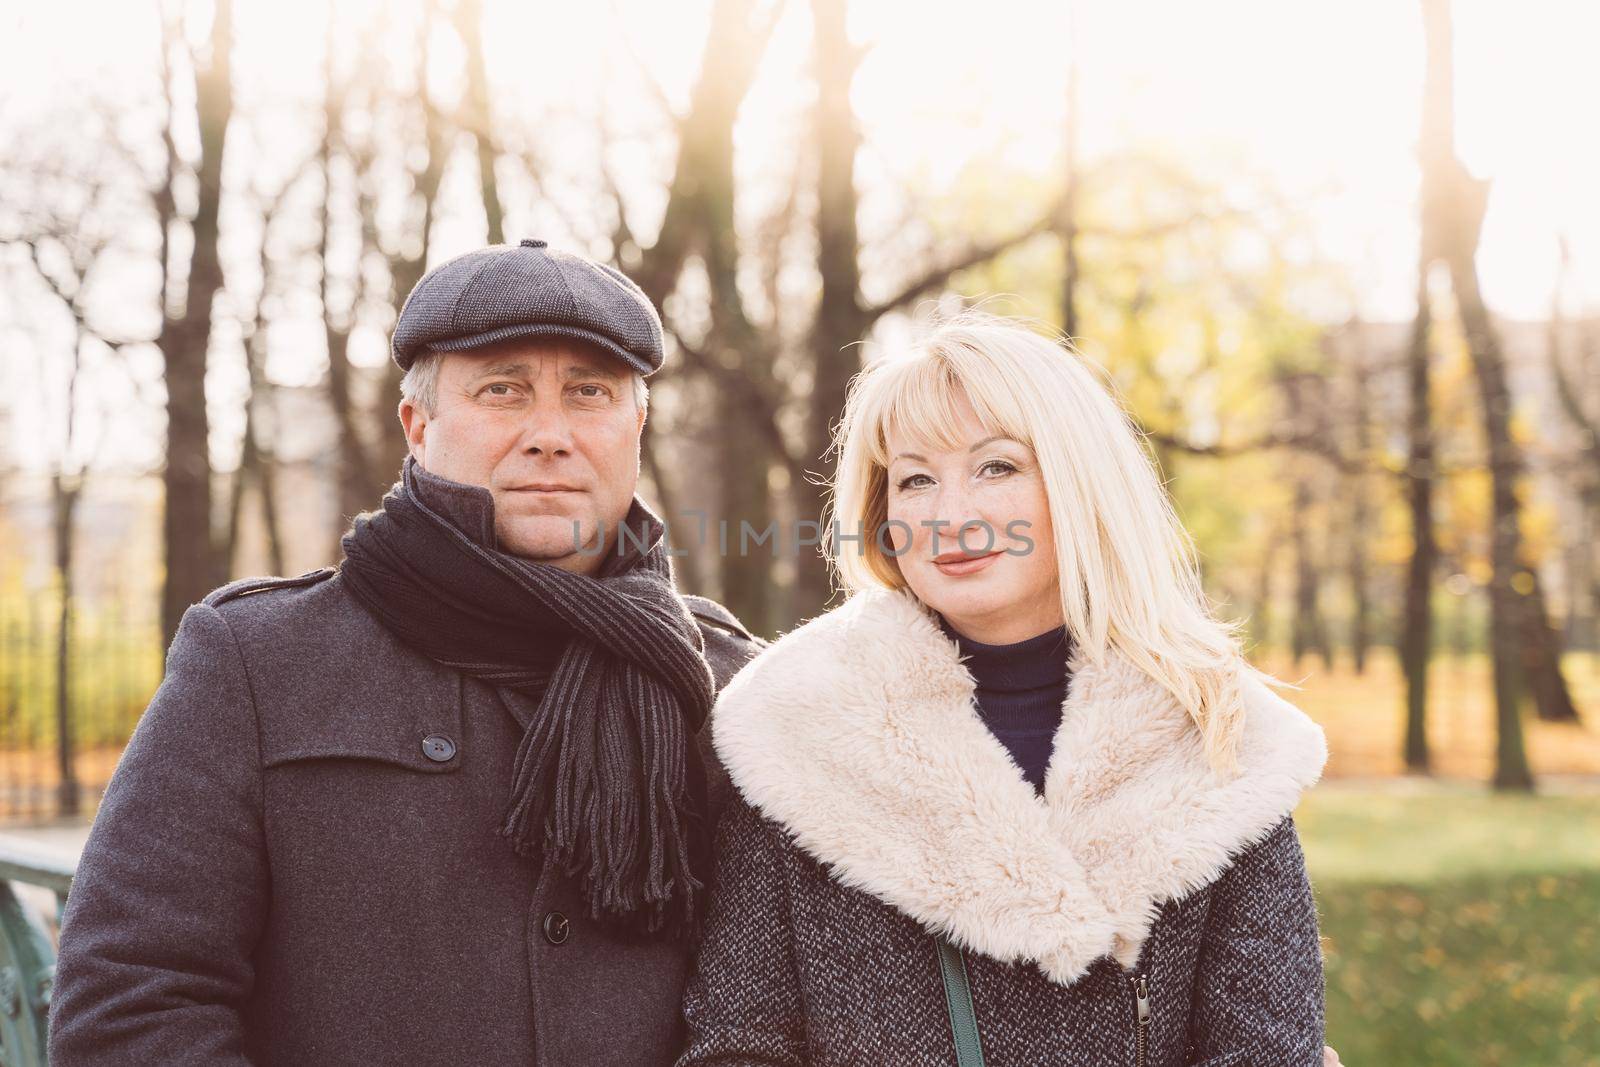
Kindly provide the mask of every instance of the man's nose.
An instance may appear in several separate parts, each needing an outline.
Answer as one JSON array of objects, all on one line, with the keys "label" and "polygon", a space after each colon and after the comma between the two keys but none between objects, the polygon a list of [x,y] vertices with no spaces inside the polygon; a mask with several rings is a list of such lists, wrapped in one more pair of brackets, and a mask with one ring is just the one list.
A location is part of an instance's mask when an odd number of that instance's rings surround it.
[{"label": "man's nose", "polygon": [[557,455],[569,453],[572,448],[571,427],[565,411],[559,402],[541,402],[534,405],[524,432],[523,450],[533,454]]}]

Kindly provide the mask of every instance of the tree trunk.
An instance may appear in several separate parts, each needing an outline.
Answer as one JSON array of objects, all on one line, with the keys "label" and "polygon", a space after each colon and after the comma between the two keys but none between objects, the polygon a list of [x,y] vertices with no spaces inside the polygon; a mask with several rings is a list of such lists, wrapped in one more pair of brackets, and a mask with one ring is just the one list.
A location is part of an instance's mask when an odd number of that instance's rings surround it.
[{"label": "tree trunk", "polygon": [[1559,657],[1562,650],[1561,634],[1552,626],[1543,590],[1543,582],[1536,567],[1529,566],[1522,573],[1527,574],[1526,589],[1518,589],[1521,607],[1523,671],[1532,689],[1536,713],[1541,721],[1577,723],[1580,719],[1560,667]]},{"label": "tree trunk", "polygon": [[483,49],[483,0],[459,0],[456,12],[456,27],[465,51],[467,84],[465,102],[465,118],[475,143],[479,169],[481,194],[486,217],[488,241],[493,244],[504,243],[503,211],[495,169],[496,153],[493,136],[493,117]]},{"label": "tree trunk", "polygon": [[[810,344],[814,374],[809,404],[803,461],[823,477],[795,483],[797,519],[823,522],[827,488],[837,459],[830,455],[834,425],[844,411],[850,379],[861,369],[857,345],[869,321],[861,308],[855,163],[861,139],[849,101],[850,89],[861,55],[848,39],[846,0],[814,0],[814,57],[818,93],[815,132],[818,167],[817,232],[821,295]],[[806,552],[798,558],[794,614],[805,618],[824,610],[832,596],[827,560],[820,552]],[[840,550],[854,552],[853,542]]]},{"label": "tree trunk", "polygon": [[[662,313],[691,254],[700,253],[711,290],[711,326],[703,353],[717,393],[706,429],[715,452],[723,458],[716,493],[720,514],[707,516],[706,536],[716,552],[721,597],[746,624],[759,631],[771,625],[775,606],[772,560],[757,550],[740,555],[740,521],[748,521],[758,534],[767,526],[772,507],[767,482],[770,455],[753,443],[769,436],[771,427],[758,424],[776,414],[750,404],[749,393],[727,388],[725,373],[758,383],[770,383],[773,344],[749,320],[737,283],[738,250],[734,208],[733,127],[774,24],[770,15],[758,19],[751,0],[714,0],[703,59],[686,114],[679,121],[679,150],[661,227],[652,246],[641,250],[639,264],[628,272]],[[667,507],[659,454],[660,441],[653,441],[647,459]],[[683,579],[697,586],[693,556],[683,557]],[[721,530],[727,530],[727,550],[722,549]]]},{"label": "tree trunk", "polygon": [[1077,290],[1079,275],[1078,248],[1078,202],[1080,178],[1079,143],[1079,41],[1080,23],[1077,17],[1077,0],[1069,0],[1068,56],[1064,167],[1064,185],[1058,229],[1063,255],[1063,274],[1060,298],[1060,309],[1063,334],[1070,340],[1076,339],[1078,331],[1078,307]]},{"label": "tree trunk", "polygon": [[1530,627],[1523,624],[1516,586],[1532,577],[1522,567],[1516,484],[1522,459],[1510,433],[1511,401],[1501,349],[1479,290],[1475,259],[1487,198],[1487,184],[1471,178],[1453,152],[1453,72],[1451,15],[1448,0],[1422,0],[1427,51],[1428,108],[1434,115],[1436,137],[1423,148],[1424,181],[1435,194],[1425,198],[1424,210],[1437,213],[1433,221],[1441,241],[1440,255],[1448,265],[1457,306],[1478,383],[1489,456],[1492,525],[1491,534],[1490,637],[1497,729],[1495,788],[1531,790],[1534,780],[1526,756],[1519,706],[1520,640],[1528,640]]},{"label": "tree trunk", "polygon": [[1356,469],[1349,477],[1349,491],[1351,504],[1347,562],[1347,575],[1351,598],[1350,647],[1355,674],[1364,674],[1370,642],[1370,599],[1368,585],[1368,540],[1372,527],[1372,510],[1366,466],[1371,452],[1371,384],[1367,350],[1359,332],[1352,370],[1354,401],[1350,417],[1353,422],[1354,450],[1357,461]]},{"label": "tree trunk", "polygon": [[1297,668],[1304,656],[1313,651],[1317,653],[1325,668],[1329,666],[1331,657],[1324,634],[1319,603],[1320,576],[1316,562],[1316,554],[1310,542],[1309,515],[1313,501],[1309,480],[1303,472],[1296,471],[1293,501],[1292,540],[1295,558],[1295,610],[1292,623],[1292,658]]},{"label": "tree trunk", "polygon": [[[772,504],[769,483],[769,457],[765,449],[745,447],[723,452],[719,506],[727,525],[727,540],[718,544],[722,598],[728,607],[756,633],[771,633],[779,629],[775,576],[777,551],[794,551],[780,530],[772,529]],[[749,404],[731,390],[720,390],[716,406],[723,432],[746,441],[757,439],[759,431],[750,424],[755,413]]]},{"label": "tree trunk", "polygon": [[271,451],[260,447],[259,406],[267,402],[269,388],[261,368],[262,354],[254,351],[259,347],[253,338],[249,344],[251,388],[246,404],[246,421],[243,434],[240,463],[231,491],[224,554],[230,575],[237,575],[241,567],[238,555],[243,523],[243,503],[248,489],[254,487],[259,495],[264,536],[268,553],[268,569],[272,575],[285,574],[284,546],[275,497],[275,459]]},{"label": "tree trunk", "polygon": [[1460,225],[1447,257],[1459,312],[1478,382],[1489,448],[1492,491],[1494,587],[1500,599],[1490,598],[1495,612],[1507,611],[1503,632],[1508,645],[1502,654],[1515,657],[1516,668],[1531,690],[1539,719],[1555,722],[1577,722],[1578,716],[1560,667],[1559,636],[1550,625],[1537,565],[1528,559],[1520,533],[1519,483],[1525,467],[1524,457],[1509,428],[1513,404],[1502,347],[1482,297],[1474,258],[1487,201],[1488,184],[1471,178],[1452,158],[1456,208]]},{"label": "tree trunk", "polygon": [[1424,254],[1419,265],[1417,308],[1407,355],[1408,385],[1408,457],[1405,478],[1411,521],[1413,549],[1408,565],[1399,649],[1406,685],[1405,767],[1413,773],[1428,773],[1431,761],[1427,733],[1428,668],[1431,659],[1433,631],[1431,596],[1433,576],[1437,568],[1437,547],[1433,530],[1434,443],[1431,412],[1430,355],[1431,310],[1428,285],[1429,259]]},{"label": "tree trunk", "polygon": [[1600,414],[1591,416],[1584,399],[1590,383],[1595,381],[1594,344],[1586,329],[1580,335],[1576,373],[1569,373],[1563,351],[1566,325],[1562,307],[1562,296],[1570,266],[1570,250],[1563,237],[1547,335],[1547,358],[1559,406],[1579,440],[1577,458],[1587,467],[1578,474],[1577,499],[1579,518],[1577,533],[1567,541],[1566,560],[1569,593],[1564,640],[1566,647],[1596,651],[1596,518],[1600,511]]},{"label": "tree trunk", "polygon": [[[428,0],[418,35],[416,73],[419,101],[423,114],[425,135],[423,170],[412,175],[421,215],[418,233],[420,245],[414,257],[399,253],[389,257],[393,304],[398,312],[427,268],[436,203],[449,148],[449,130],[429,91],[427,78],[430,61],[430,31],[435,16],[436,0]],[[403,373],[391,359],[385,363],[384,378],[374,416],[377,421],[374,449],[369,458],[367,506],[374,506],[395,482],[409,447],[397,411]]]},{"label": "tree trunk", "polygon": [[268,564],[272,574],[283,575],[288,574],[282,524],[277,505],[276,460],[272,450],[261,450],[258,472],[260,497],[268,550]]},{"label": "tree trunk", "polygon": [[165,322],[159,346],[164,356],[168,420],[164,477],[165,499],[163,541],[166,566],[161,614],[165,646],[170,643],[185,610],[220,582],[222,575],[212,535],[212,487],[205,385],[213,300],[223,282],[217,241],[223,158],[232,105],[230,55],[232,44],[232,0],[216,0],[208,62],[196,71],[196,94],[200,144],[197,214],[192,222],[193,248],[182,318]]},{"label": "tree trunk", "polygon": [[[743,95],[741,80],[716,77],[718,59],[708,56],[706,72],[725,94],[719,102],[704,101],[706,124],[696,131],[694,142],[700,165],[698,180],[701,228],[711,303],[710,359],[735,373],[760,382],[770,378],[774,354],[750,320],[738,288],[739,254],[735,215],[733,127]],[[773,579],[777,541],[756,544],[771,522],[768,451],[746,445],[762,436],[756,421],[764,416],[741,394],[727,388],[717,388],[713,433],[721,439],[720,523],[715,525],[723,602],[757,632],[769,632],[775,621]],[[751,539],[744,536],[745,522],[754,533]]]},{"label": "tree trunk", "polygon": [[228,578],[240,571],[239,551],[241,543],[243,504],[248,486],[256,480],[256,469],[258,465],[258,454],[254,439],[255,423],[253,395],[245,401],[245,424],[238,467],[229,487],[226,521],[219,550],[225,562]]},{"label": "tree trunk", "polygon": [[75,594],[73,570],[74,550],[74,518],[82,487],[82,478],[70,478],[57,471],[52,478],[54,553],[60,591],[56,659],[56,721],[58,776],[57,809],[62,818],[76,816],[80,809],[80,790],[75,768],[75,743],[71,696],[72,684],[72,638]]},{"label": "tree trunk", "polygon": [[642,432],[641,448],[642,462],[654,485],[661,512],[668,529],[668,548],[671,553],[675,584],[681,592],[702,592],[705,588],[699,560],[695,552],[698,547],[691,538],[684,536],[688,531],[679,526],[683,516],[677,504],[675,489],[668,475],[667,465],[661,462],[660,445],[654,439],[655,419],[648,416]]},{"label": "tree trunk", "polygon": [[1263,648],[1271,645],[1274,613],[1273,594],[1275,570],[1280,540],[1279,530],[1275,524],[1267,532],[1259,557],[1253,606],[1249,621],[1251,643],[1253,648]]},{"label": "tree trunk", "polygon": [[252,320],[246,325],[245,350],[249,389],[245,402],[245,418],[239,467],[232,488],[223,554],[230,576],[239,573],[238,553],[243,517],[243,499],[248,488],[253,484],[260,494],[262,515],[269,552],[269,570],[276,575],[284,574],[282,546],[274,499],[273,454],[260,446],[260,408],[270,399],[270,386],[264,373],[268,350],[268,302],[276,282],[276,266],[268,251],[273,221],[281,207],[286,188],[281,196],[263,211],[258,268],[262,281]]},{"label": "tree trunk", "polygon": [[1512,403],[1502,347],[1481,295],[1475,263],[1477,239],[1487,201],[1487,186],[1458,171],[1456,207],[1462,212],[1458,242],[1448,257],[1453,288],[1477,378],[1488,444],[1493,515],[1492,557],[1495,570],[1493,610],[1507,613],[1502,626],[1507,645],[1502,654],[1514,656],[1530,682],[1540,718],[1552,721],[1575,721],[1577,716],[1560,669],[1557,636],[1549,625],[1536,566],[1526,559],[1520,532],[1519,482],[1525,466],[1521,450],[1510,433]]},{"label": "tree trunk", "polygon": [[[319,167],[322,179],[322,198],[318,254],[319,288],[328,364],[327,392],[336,428],[336,477],[339,520],[329,558],[340,558],[339,539],[354,516],[375,505],[372,490],[375,476],[361,429],[362,420],[351,395],[351,367],[348,357],[349,334],[354,320],[354,305],[347,316],[339,316],[331,305],[330,239],[334,223],[334,163],[342,131],[345,97],[336,83],[333,59],[337,52],[334,9],[330,6],[324,67],[324,133],[319,150]],[[381,404],[377,417],[384,417]]]},{"label": "tree trunk", "polygon": [[1580,520],[1577,534],[1568,550],[1569,593],[1571,606],[1568,614],[1565,640],[1568,648],[1583,649],[1591,653],[1597,652],[1596,586],[1597,574],[1594,561],[1597,540],[1600,540],[1600,492],[1600,486],[1590,481],[1580,492]]},{"label": "tree trunk", "polygon": [[[1294,612],[1291,621],[1291,657],[1296,668],[1308,652],[1316,651],[1326,668],[1331,658],[1322,621],[1319,600],[1321,577],[1317,562],[1317,554],[1311,543],[1310,515],[1314,502],[1310,479],[1303,456],[1292,456],[1289,463],[1293,486],[1290,532],[1295,572]],[[1282,380],[1290,425],[1303,426],[1309,415],[1304,393],[1311,381],[1305,374],[1296,374]]]}]

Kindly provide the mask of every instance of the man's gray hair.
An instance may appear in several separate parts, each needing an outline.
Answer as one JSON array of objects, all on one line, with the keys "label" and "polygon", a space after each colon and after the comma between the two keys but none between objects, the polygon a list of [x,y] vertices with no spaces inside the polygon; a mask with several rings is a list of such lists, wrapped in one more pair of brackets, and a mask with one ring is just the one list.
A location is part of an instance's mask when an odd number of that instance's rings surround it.
[{"label": "man's gray hair", "polygon": [[[439,350],[427,349],[418,354],[402,378],[400,386],[403,399],[410,401],[428,415],[434,415],[437,406],[439,369],[445,352]],[[635,402],[641,411],[648,411],[648,387],[644,376],[636,371],[630,371]]]}]

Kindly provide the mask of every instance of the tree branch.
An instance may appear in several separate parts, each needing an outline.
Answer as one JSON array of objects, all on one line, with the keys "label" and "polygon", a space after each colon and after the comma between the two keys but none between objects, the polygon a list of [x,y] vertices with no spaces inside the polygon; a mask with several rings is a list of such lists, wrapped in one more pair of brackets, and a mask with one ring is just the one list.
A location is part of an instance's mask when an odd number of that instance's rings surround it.
[{"label": "tree branch", "polygon": [[753,377],[741,371],[728,367],[708,353],[687,342],[674,326],[667,324],[665,328],[685,357],[686,364],[712,378],[718,387],[732,389],[740,394],[755,407],[759,415],[757,420],[780,462],[786,467],[792,477],[802,477],[804,473],[803,465],[784,436],[778,422],[779,401],[767,393]]},{"label": "tree branch", "polygon": [[931,269],[907,283],[889,298],[863,306],[862,313],[868,326],[887,313],[900,309],[932,290],[944,287],[954,275],[992,260],[1039,235],[1052,229],[1056,213],[1052,210],[1022,229],[1004,237],[971,246],[962,253]]}]

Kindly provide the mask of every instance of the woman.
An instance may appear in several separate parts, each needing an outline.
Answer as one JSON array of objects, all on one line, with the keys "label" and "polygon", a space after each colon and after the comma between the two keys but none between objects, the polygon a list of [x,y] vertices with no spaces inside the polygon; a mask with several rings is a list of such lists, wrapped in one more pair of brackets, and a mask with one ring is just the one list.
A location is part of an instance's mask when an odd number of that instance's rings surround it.
[{"label": "woman", "polygon": [[729,683],[713,711],[714,744],[739,793],[720,827],[716,892],[684,1006],[690,1042],[679,1066],[710,1065],[1235,1065],[1290,1067],[1323,1063],[1323,978],[1314,905],[1291,812],[1326,762],[1323,733],[1242,659],[1236,630],[1211,615],[1188,541],[1127,418],[1078,357],[1014,322],[970,314],[939,327],[907,358],[874,364],[855,382],[842,425],[830,549],[851,599],[778,640]]}]

